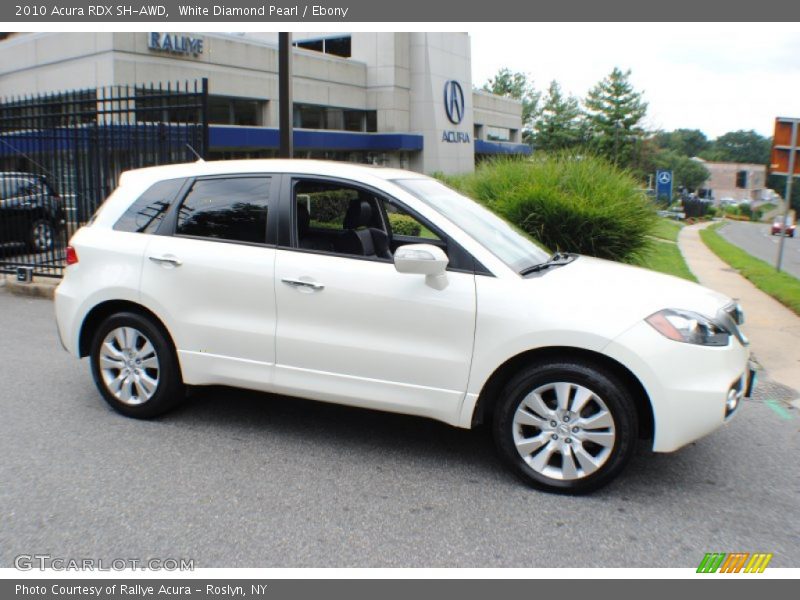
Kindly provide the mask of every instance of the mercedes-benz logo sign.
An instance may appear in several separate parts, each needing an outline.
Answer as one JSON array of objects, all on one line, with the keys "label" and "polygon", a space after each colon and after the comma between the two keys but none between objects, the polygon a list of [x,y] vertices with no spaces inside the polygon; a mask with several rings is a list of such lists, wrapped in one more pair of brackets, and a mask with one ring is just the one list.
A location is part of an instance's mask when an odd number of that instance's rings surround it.
[{"label": "mercedes-benz logo sign", "polygon": [[454,80],[450,80],[445,83],[444,90],[444,105],[447,117],[453,124],[457,125],[463,120],[465,109],[465,103],[463,90],[460,84]]},{"label": "mercedes-benz logo sign", "polygon": [[671,180],[671,176],[670,172],[666,171],[663,171],[659,173],[658,178],[659,183],[664,184],[668,184]]}]

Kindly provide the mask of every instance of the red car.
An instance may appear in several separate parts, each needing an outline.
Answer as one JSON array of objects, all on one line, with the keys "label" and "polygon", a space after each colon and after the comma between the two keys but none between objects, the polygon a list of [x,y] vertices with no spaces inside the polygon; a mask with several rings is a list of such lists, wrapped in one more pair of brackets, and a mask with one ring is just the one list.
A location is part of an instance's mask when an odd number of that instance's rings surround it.
[{"label": "red car", "polygon": [[771,235],[779,235],[783,232],[790,237],[794,237],[796,227],[794,223],[790,221],[784,230],[783,218],[779,217],[774,220],[771,229]]}]

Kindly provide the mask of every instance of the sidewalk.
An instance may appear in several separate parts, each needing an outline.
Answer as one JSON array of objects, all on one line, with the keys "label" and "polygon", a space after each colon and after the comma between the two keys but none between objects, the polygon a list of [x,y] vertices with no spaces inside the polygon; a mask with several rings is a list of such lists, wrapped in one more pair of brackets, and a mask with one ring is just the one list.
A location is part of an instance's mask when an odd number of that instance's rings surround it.
[{"label": "sidewalk", "polygon": [[36,297],[53,299],[56,286],[60,283],[60,279],[51,278],[35,277],[32,283],[20,283],[16,281],[16,276],[12,274],[0,274],[0,291],[7,291],[10,293],[22,296]]},{"label": "sidewalk", "polygon": [[766,294],[762,292],[715,255],[702,241],[699,235],[699,231],[711,223],[702,223],[683,227],[678,238],[678,245],[690,269],[703,285],[737,299],[741,302],[745,315],[744,331],[750,340],[754,357],[763,368],[770,379],[800,392],[800,317]]}]

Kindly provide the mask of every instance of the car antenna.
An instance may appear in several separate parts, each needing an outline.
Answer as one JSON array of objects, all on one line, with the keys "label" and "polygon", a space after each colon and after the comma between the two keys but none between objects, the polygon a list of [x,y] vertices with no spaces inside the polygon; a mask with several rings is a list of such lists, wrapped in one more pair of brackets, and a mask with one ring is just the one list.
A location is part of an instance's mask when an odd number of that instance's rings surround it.
[{"label": "car antenna", "polygon": [[12,150],[20,155],[31,163],[39,168],[46,174],[51,177],[55,179],[51,171],[17,148],[16,148],[2,139],[0,139],[0,142]]},{"label": "car antenna", "polygon": [[188,143],[184,144],[197,158],[197,162],[205,162],[205,161],[199,153]]}]

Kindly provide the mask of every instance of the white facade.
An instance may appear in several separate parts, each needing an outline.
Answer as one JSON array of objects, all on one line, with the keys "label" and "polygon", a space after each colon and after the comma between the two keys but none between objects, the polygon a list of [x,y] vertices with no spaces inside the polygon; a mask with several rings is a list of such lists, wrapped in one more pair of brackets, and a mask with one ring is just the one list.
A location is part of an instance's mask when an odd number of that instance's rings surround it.
[{"label": "white facade", "polygon": [[[346,130],[360,137],[346,149],[333,146],[311,147],[295,141],[296,156],[333,158],[403,167],[423,172],[463,173],[474,169],[476,154],[528,153],[530,149],[520,144],[521,108],[520,102],[472,90],[470,37],[465,33],[396,32],[328,34],[348,38],[349,58],[301,48],[294,49],[293,82],[296,128],[345,131],[341,123],[343,110],[349,120]],[[153,48],[152,33],[140,32],[57,33],[17,34],[0,43],[0,97],[56,92],[113,85],[145,85],[208,78],[211,98],[247,102],[246,126],[276,129],[278,125],[278,53],[275,33],[238,35],[207,33],[155,34],[177,48]],[[212,130],[211,156],[270,156],[275,147],[216,146]],[[445,87],[456,81],[464,95],[458,123],[449,120],[445,104]],[[328,125],[308,127],[298,123],[298,104],[330,116]],[[293,40],[325,39],[325,33],[297,33]],[[402,142],[377,141],[380,134],[403,134]],[[211,121],[213,127],[238,124],[231,108],[232,121]],[[492,138],[487,132],[501,132]]]}]

